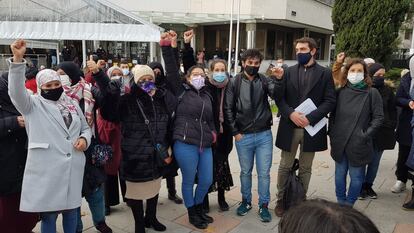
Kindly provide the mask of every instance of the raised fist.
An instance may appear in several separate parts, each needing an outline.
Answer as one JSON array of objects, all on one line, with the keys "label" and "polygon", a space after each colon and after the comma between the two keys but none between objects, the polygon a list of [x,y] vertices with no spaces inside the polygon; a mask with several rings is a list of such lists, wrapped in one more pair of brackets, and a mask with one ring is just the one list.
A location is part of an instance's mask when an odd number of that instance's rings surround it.
[{"label": "raised fist", "polygon": [[22,62],[24,55],[26,51],[26,43],[23,39],[19,39],[15,41],[10,45],[13,55],[13,61],[16,62]]},{"label": "raised fist", "polygon": [[344,63],[344,62],[346,55],[344,52],[342,52],[338,54],[336,60],[337,63]]},{"label": "raised fist", "polygon": [[184,39],[185,43],[188,43],[186,44],[190,43],[194,35],[194,33],[192,29],[187,31],[184,33]]}]

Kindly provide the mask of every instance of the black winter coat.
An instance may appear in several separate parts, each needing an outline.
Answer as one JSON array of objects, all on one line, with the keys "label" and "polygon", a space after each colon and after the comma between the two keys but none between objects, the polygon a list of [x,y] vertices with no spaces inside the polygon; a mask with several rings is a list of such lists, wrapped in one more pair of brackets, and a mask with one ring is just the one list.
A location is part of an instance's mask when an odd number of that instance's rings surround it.
[{"label": "black winter coat", "polygon": [[13,194],[21,192],[21,188],[27,155],[27,135],[25,129],[19,127],[17,120],[17,116],[21,116],[12,103],[8,94],[8,85],[7,72],[0,77],[0,196]]},{"label": "black winter coat", "polygon": [[[82,196],[87,196],[93,194],[97,188],[99,188],[106,180],[106,175],[104,167],[96,167],[92,162],[92,147],[89,147],[85,152],[86,159],[85,164],[82,191]],[[103,101],[103,97],[97,87],[93,86],[91,91],[95,101],[94,112]],[[85,107],[84,99],[80,99],[80,106],[84,114],[84,105]],[[98,133],[95,126],[95,135],[98,135]],[[96,121],[96,116],[94,116],[94,121]],[[95,138],[91,140],[96,140]]]},{"label": "black winter coat", "polygon": [[[281,117],[277,134],[276,146],[282,150],[287,151],[291,150],[292,141],[294,129],[298,127],[290,120],[290,116],[301,103],[300,97],[298,93],[299,87],[299,64],[288,68],[285,72],[283,79],[283,90],[282,97],[275,100],[281,113]],[[310,123],[310,125],[314,125],[329,114],[335,107],[336,99],[335,90],[331,70],[321,66],[319,64],[315,64],[312,77],[309,83],[309,87],[303,95],[304,99],[310,98],[318,108],[306,116]],[[325,127],[312,137],[305,130],[304,137],[303,152],[313,152],[327,150],[327,131]]]},{"label": "black winter coat", "polygon": [[396,136],[395,131],[397,123],[397,111],[395,103],[396,99],[393,90],[388,86],[385,85],[380,87],[375,87],[379,92],[382,98],[383,106],[384,120],[382,125],[377,132],[374,137],[374,147],[378,150],[390,150],[394,149],[396,141]]},{"label": "black winter coat", "polygon": [[139,109],[137,100],[142,104],[145,114],[149,121],[156,142],[168,147],[171,143],[169,139],[169,127],[172,115],[176,107],[176,97],[163,88],[157,89],[155,96],[151,97],[134,84],[131,88],[131,92],[120,97],[120,84],[119,80],[112,81],[101,71],[94,76],[107,103],[101,106],[101,114],[104,119],[114,122],[121,122],[121,130],[122,136],[121,147],[122,151],[121,174],[121,178],[127,181],[134,182],[145,182],[157,179],[163,175],[163,169],[157,166],[153,142],[143,117]]},{"label": "black winter coat", "polygon": [[[233,136],[231,132],[231,127],[227,124],[223,122],[222,127],[223,125],[223,133],[219,133],[220,131],[220,122],[219,118],[220,114],[220,106],[221,96],[223,91],[225,92],[228,87],[222,88],[218,88],[211,83],[207,77],[206,79],[206,85],[209,92],[212,98],[213,114],[215,130],[217,133],[217,140],[214,146],[213,152],[217,154],[226,156],[232,151],[233,147]],[[190,44],[185,44],[183,52],[183,59],[182,57],[184,69],[187,70],[192,66],[197,65],[194,56],[194,51]],[[225,110],[223,109],[223,114]],[[223,108],[224,108],[224,103],[223,104]]]},{"label": "black winter coat", "polygon": [[335,112],[331,112],[330,121],[331,157],[337,162],[341,162],[346,154],[351,166],[356,167],[364,166],[372,161],[373,155],[373,138],[382,124],[384,118],[383,111],[383,106],[381,96],[376,88],[370,88],[361,90],[353,87],[348,84],[345,87],[338,90],[337,104]]},{"label": "black winter coat", "polygon": [[200,148],[211,147],[213,142],[213,131],[215,134],[215,128],[213,116],[212,96],[210,95],[207,85],[198,91],[190,85],[184,83],[180,77],[173,49],[169,46],[162,46],[162,53],[165,63],[167,74],[167,80],[173,93],[180,99],[176,110],[173,134],[173,141],[177,140],[188,144],[200,146]]},{"label": "black winter coat", "polygon": [[410,76],[410,72],[403,77],[401,79],[400,85],[397,90],[396,97],[396,105],[402,108],[399,116],[397,129],[396,134],[397,141],[401,144],[407,146],[411,146],[412,138],[412,127],[411,122],[413,114],[413,110],[409,106],[409,102],[413,100],[409,94],[412,77]]}]

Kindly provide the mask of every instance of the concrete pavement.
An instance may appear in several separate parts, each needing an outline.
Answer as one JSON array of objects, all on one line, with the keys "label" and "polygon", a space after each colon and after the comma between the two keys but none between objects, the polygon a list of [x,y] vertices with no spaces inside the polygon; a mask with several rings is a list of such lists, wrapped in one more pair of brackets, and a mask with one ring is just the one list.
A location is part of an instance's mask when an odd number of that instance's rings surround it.
[{"label": "concrete pavement", "polygon": [[[235,186],[225,195],[231,208],[228,212],[219,212],[216,193],[210,194],[211,215],[216,221],[208,226],[210,227],[203,231],[192,227],[188,222],[187,213],[184,205],[178,205],[168,200],[165,180],[161,188],[158,210],[159,221],[167,226],[167,232],[176,233],[202,232],[213,233],[249,233],[253,232],[258,233],[277,232],[279,219],[274,214],[273,210],[275,206],[277,169],[280,161],[280,150],[274,147],[273,164],[271,171],[271,194],[272,200],[269,207],[273,216],[273,221],[269,223],[261,223],[257,216],[257,178],[255,170],[253,177],[253,197],[254,209],[244,217],[236,216],[236,210],[241,199],[239,174],[240,168],[235,148],[229,158]],[[386,151],[382,158],[378,175],[373,188],[378,194],[378,200],[371,200],[357,201],[355,208],[369,216],[378,227],[381,233],[407,233],[414,232],[414,212],[405,211],[400,208],[409,195],[409,191],[399,194],[393,194],[390,190],[395,181],[395,163],[397,159],[397,148],[393,151]],[[313,165],[313,173],[308,194],[309,198],[323,198],[328,200],[335,201],[334,176],[334,162],[329,155],[329,151],[317,153]],[[112,208],[112,213],[106,220],[115,233],[134,233],[134,221],[130,210],[124,203]],[[84,232],[91,233],[97,232],[93,226],[89,210],[85,200],[82,206]],[[177,176],[177,188],[181,197],[181,178]],[[58,231],[62,232],[60,219],[58,219]],[[275,138],[277,126],[274,126],[273,133]],[[34,232],[40,232],[39,223]],[[154,231],[148,228],[147,232],[153,233]]]}]

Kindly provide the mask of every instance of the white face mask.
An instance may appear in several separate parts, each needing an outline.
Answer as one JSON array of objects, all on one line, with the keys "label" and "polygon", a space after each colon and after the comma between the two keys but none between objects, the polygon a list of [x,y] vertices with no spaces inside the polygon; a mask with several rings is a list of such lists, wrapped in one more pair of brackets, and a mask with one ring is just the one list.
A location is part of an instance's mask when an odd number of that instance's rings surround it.
[{"label": "white face mask", "polygon": [[364,73],[360,72],[356,72],[358,73],[348,73],[348,74],[347,78],[350,83],[352,84],[356,84],[362,81],[363,79],[364,81]]},{"label": "white face mask", "polygon": [[117,80],[121,78],[121,76],[113,76],[112,75],[111,80]]},{"label": "white face mask", "polygon": [[70,87],[71,85],[72,84],[70,79],[68,75],[60,75],[60,79],[61,79],[62,86],[65,86]]}]

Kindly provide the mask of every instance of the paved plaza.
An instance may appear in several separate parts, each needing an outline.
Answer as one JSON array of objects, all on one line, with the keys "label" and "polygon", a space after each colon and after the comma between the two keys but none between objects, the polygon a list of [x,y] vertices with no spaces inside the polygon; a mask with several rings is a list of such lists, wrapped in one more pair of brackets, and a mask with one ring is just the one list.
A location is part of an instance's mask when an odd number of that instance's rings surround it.
[{"label": "paved plaza", "polygon": [[[158,210],[159,220],[167,226],[167,232],[176,233],[202,232],[215,233],[257,233],[278,232],[279,219],[274,214],[273,210],[275,206],[277,169],[280,161],[280,150],[274,147],[273,165],[271,171],[271,196],[272,200],[269,207],[273,217],[273,221],[269,223],[260,222],[257,215],[257,177],[255,171],[253,177],[253,201],[255,206],[251,212],[243,217],[236,216],[236,210],[241,199],[239,174],[240,170],[236,150],[232,152],[229,158],[235,185],[226,195],[227,201],[231,207],[229,212],[219,212],[216,193],[210,194],[210,201],[211,215],[216,221],[205,230],[199,230],[193,227],[188,223],[187,212],[184,205],[178,205],[168,200],[166,186],[164,181],[161,189]],[[374,189],[378,194],[378,200],[371,200],[357,201],[355,208],[369,216],[379,228],[381,233],[407,233],[414,232],[414,212],[405,211],[400,207],[410,194],[408,191],[398,194],[391,193],[390,188],[395,183],[395,162],[397,158],[397,148],[393,151],[386,151],[382,158],[378,176],[374,185]],[[314,161],[312,178],[308,194],[312,198],[322,198],[335,201],[334,176],[334,163],[328,151],[317,153]],[[134,221],[130,210],[124,203],[112,208],[112,213],[106,220],[115,233],[134,233]],[[82,207],[84,232],[91,233],[97,232],[93,226],[89,210],[85,200]],[[177,188],[180,194],[181,179],[177,176]],[[58,231],[62,232],[60,218],[58,224]],[[277,125],[273,127],[273,134],[275,138]],[[40,223],[34,231],[40,233]],[[146,232],[155,233],[153,229]]]}]

